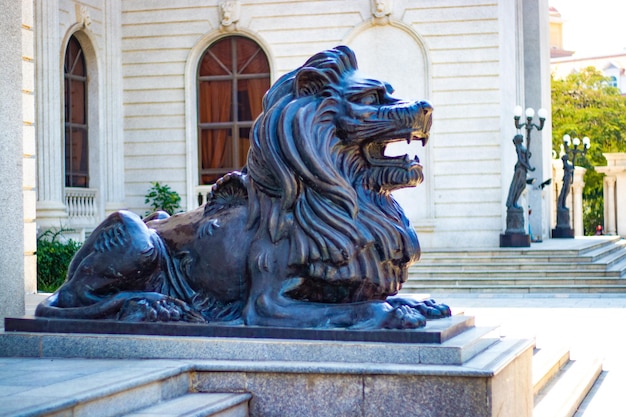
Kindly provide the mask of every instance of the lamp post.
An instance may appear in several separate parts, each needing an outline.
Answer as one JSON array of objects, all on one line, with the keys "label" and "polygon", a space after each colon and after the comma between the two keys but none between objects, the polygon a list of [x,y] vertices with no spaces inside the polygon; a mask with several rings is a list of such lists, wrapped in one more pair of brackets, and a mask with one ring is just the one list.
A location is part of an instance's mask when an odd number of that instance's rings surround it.
[{"label": "lamp post", "polygon": [[[525,189],[528,182],[527,173],[536,169],[530,165],[531,152],[530,154],[531,133],[533,129],[540,131],[543,129],[547,115],[547,111],[542,108],[537,111],[537,115],[539,119],[539,124],[532,123],[536,113],[533,108],[527,108],[525,112],[526,122],[520,122],[523,110],[519,105],[514,110],[514,118],[515,126],[518,131],[513,140],[515,147],[517,156],[517,160],[506,203],[507,210],[506,223],[506,231],[500,235],[500,247],[530,247],[531,238],[524,226],[524,209],[518,203],[519,198]],[[520,132],[523,128],[526,132],[525,137]],[[524,146],[524,137],[526,143]]]},{"label": "lamp post", "polygon": [[561,147],[561,159],[563,162],[563,182],[561,190],[559,194],[557,205],[557,223],[555,229],[552,229],[552,238],[574,238],[574,231],[570,225],[570,211],[566,204],[567,200],[574,177],[573,172],[575,168],[576,159],[579,155],[583,157],[585,156],[590,146],[590,140],[587,136],[582,139],[582,149],[580,148],[581,140],[576,137],[572,139],[569,134],[563,135],[563,144]]}]

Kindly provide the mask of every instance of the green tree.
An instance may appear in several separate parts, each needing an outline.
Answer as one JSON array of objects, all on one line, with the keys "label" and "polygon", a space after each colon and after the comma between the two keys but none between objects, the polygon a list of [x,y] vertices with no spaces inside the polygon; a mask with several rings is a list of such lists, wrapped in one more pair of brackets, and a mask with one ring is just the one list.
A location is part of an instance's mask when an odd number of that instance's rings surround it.
[{"label": "green tree", "polygon": [[574,137],[590,137],[591,146],[585,158],[577,159],[576,164],[587,168],[585,176],[585,187],[583,193],[583,210],[585,234],[594,234],[596,225],[603,224],[603,184],[602,175],[594,170],[594,166],[607,165],[603,153],[626,151],[626,97],[622,96],[617,88],[610,86],[608,78],[594,67],[589,67],[560,79],[552,77],[552,147],[558,156],[564,134]]},{"label": "green tree", "polygon": [[[149,205],[153,211],[162,210],[172,215],[180,211],[180,204],[181,198],[178,193],[172,190],[168,185],[157,182],[152,182],[151,187],[145,197],[144,203]],[[150,214],[152,212],[147,212],[146,215]]]}]

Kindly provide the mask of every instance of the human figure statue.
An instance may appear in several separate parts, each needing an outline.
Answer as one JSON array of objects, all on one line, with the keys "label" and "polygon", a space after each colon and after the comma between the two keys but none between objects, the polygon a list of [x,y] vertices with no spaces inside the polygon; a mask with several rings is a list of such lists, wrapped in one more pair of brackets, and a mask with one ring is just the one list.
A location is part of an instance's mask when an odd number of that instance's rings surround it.
[{"label": "human figure statue", "polygon": [[573,181],[573,174],[574,166],[571,162],[570,164],[567,154],[564,154],[561,158],[563,162],[563,170],[564,172],[562,188],[560,192],[557,205],[559,209],[567,209],[566,203],[570,188]]},{"label": "human figure statue", "polygon": [[515,146],[518,160],[515,166],[514,175],[512,179],[506,204],[506,208],[521,208],[517,203],[520,196],[526,187],[527,171],[533,171],[536,169],[530,166],[529,161],[531,154],[523,144],[523,135],[518,134],[512,139]]}]

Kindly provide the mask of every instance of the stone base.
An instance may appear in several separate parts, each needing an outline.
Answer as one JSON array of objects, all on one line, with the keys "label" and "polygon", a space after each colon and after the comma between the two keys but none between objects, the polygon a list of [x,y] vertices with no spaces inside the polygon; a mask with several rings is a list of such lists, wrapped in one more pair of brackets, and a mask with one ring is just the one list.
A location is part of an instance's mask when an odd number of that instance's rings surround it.
[{"label": "stone base", "polygon": [[251,392],[250,416],[292,416],[315,417],[371,416],[512,417],[531,417],[533,413],[533,402],[531,380],[532,343],[519,340],[502,342],[462,366],[456,367],[385,364],[379,367],[360,364],[347,367],[339,364],[263,364],[240,364],[239,369],[218,368],[210,363],[197,365],[191,384],[199,392]]},{"label": "stone base", "polygon": [[530,235],[526,234],[518,233],[505,233],[500,235],[500,247],[530,247],[531,242]]},{"label": "stone base", "polygon": [[274,327],[248,326],[241,325],[237,326],[203,324],[194,324],[181,322],[161,323],[139,322],[124,322],[108,320],[64,319],[26,316],[19,318],[5,317],[5,331],[10,332],[25,332],[105,334],[155,335],[170,336],[197,336],[206,337],[284,339],[346,341],[396,343],[442,343],[460,334],[474,326],[474,317],[457,315],[444,319],[428,321],[427,327],[418,329],[401,331],[389,330],[358,330],[336,329],[288,328]]},{"label": "stone base", "polygon": [[557,227],[557,228],[551,230],[551,237],[554,238],[574,238],[574,230],[570,228],[563,228]]},{"label": "stone base", "polygon": [[533,344],[532,340],[499,338],[491,328],[473,327],[473,317],[456,316],[427,323],[438,323],[442,329],[459,322],[470,323],[461,333],[441,343],[397,343],[303,340],[296,339],[153,336],[130,334],[88,334],[9,331],[0,334],[0,356],[149,359],[168,359],[164,364],[183,362],[189,372],[189,384],[197,392],[247,392],[251,394],[250,416],[301,416],[305,417],[394,415],[418,416],[531,417],[533,408],[531,367]]}]

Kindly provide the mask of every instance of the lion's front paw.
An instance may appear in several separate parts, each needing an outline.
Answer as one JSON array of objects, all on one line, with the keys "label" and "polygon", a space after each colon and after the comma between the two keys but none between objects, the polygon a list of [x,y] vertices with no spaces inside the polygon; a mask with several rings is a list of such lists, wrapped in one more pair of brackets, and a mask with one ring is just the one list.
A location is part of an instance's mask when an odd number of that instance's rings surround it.
[{"label": "lion's front paw", "polygon": [[202,323],[206,321],[200,314],[190,308],[188,304],[180,300],[160,294],[155,294],[148,296],[135,296],[125,301],[120,310],[118,316],[118,320],[124,321],[137,322],[143,321],[150,322],[163,322],[178,321]]},{"label": "lion's front paw", "polygon": [[424,327],[426,324],[426,318],[418,310],[406,305],[401,305],[392,309],[389,313],[387,320],[383,323],[381,327],[387,329],[412,329]]},{"label": "lion's front paw", "polygon": [[404,306],[408,306],[416,310],[428,319],[433,319],[449,317],[451,316],[451,308],[445,304],[439,303],[432,299],[421,300],[417,300],[409,298],[399,297],[389,297],[386,301],[394,307]]}]

